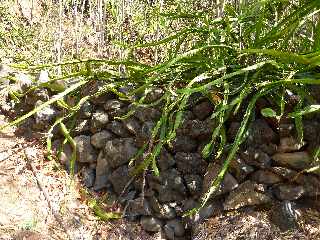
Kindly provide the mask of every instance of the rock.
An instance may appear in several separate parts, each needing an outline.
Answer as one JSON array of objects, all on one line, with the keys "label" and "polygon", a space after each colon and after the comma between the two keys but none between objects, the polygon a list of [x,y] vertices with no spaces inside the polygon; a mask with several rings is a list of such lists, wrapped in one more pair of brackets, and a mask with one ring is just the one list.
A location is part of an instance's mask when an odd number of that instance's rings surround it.
[{"label": "rock", "polygon": [[18,87],[19,85],[20,90],[25,91],[30,87],[31,87],[33,83],[29,75],[27,75],[21,72],[15,74],[15,77],[17,81]]},{"label": "rock", "polygon": [[274,167],[270,168],[271,171],[284,178],[288,180],[292,180],[296,175],[298,172],[294,170],[282,167]]},{"label": "rock", "polygon": [[85,168],[82,169],[82,178],[84,185],[88,188],[92,187],[94,185],[95,181],[95,171],[94,169],[85,167]]},{"label": "rock", "polygon": [[173,156],[165,149],[167,148],[162,147],[160,154],[157,161],[159,168],[162,171],[164,171],[174,166],[175,164],[175,160]]},{"label": "rock", "polygon": [[143,216],[141,219],[140,223],[143,229],[148,232],[158,232],[160,231],[163,224],[160,220],[154,217],[147,216]]},{"label": "rock", "polygon": [[124,215],[125,217],[130,219],[131,221],[136,219],[138,217],[144,215],[144,216],[148,216],[152,215],[152,211],[148,202],[145,198],[144,200],[141,198],[137,198],[133,200],[129,200],[126,205],[124,212]]},{"label": "rock", "polygon": [[153,129],[155,125],[153,122],[149,121],[143,123],[141,128],[138,132],[137,138],[136,140],[139,147],[141,147],[150,140],[152,133]]},{"label": "rock", "polygon": [[146,89],[148,90],[145,92],[145,94],[146,95],[144,101],[146,103],[150,103],[154,102],[159,99],[164,95],[164,90],[160,88],[154,88],[150,89]]},{"label": "rock", "polygon": [[[215,180],[219,173],[221,169],[221,166],[217,164],[210,164],[204,177],[202,190],[203,194],[207,193],[209,190],[211,186],[213,181]],[[238,183],[236,179],[230,174],[226,173],[224,178],[220,186],[216,192],[215,191],[215,195],[219,195],[227,193],[238,187]]]},{"label": "rock", "polygon": [[[44,108],[36,113],[35,114],[35,124],[37,125],[33,126],[33,127],[37,129],[43,129],[48,128],[53,121],[57,116],[58,112],[55,108],[51,106],[48,106]],[[40,100],[38,100],[35,105],[35,107],[37,107],[44,103]]]},{"label": "rock", "polygon": [[193,138],[200,140],[204,140],[211,139],[211,137],[214,127],[214,121],[211,119],[209,118],[204,121],[196,120],[189,120],[186,127],[189,132],[189,135]]},{"label": "rock", "polygon": [[248,136],[245,142],[246,147],[247,146],[258,146],[262,144],[269,143],[276,143],[278,138],[277,134],[275,133],[265,120],[261,119],[258,119],[253,122],[249,128],[248,132]]},{"label": "rock", "polygon": [[223,205],[224,206],[224,210],[233,210],[241,208],[241,207],[250,206],[269,204],[272,201],[270,197],[264,193],[258,191],[259,186],[248,180],[240,185],[237,189],[233,190],[226,199]]},{"label": "rock", "polygon": [[274,155],[277,151],[278,146],[277,145],[272,143],[267,143],[269,144],[263,144],[259,146],[259,149],[263,152],[270,156]]},{"label": "rock", "polygon": [[112,139],[114,136],[113,134],[106,130],[102,130],[101,132],[98,132],[91,136],[91,143],[95,148],[100,149],[104,148],[106,144],[107,141]]},{"label": "rock", "polygon": [[110,99],[112,100],[108,100],[104,105],[104,108],[105,110],[110,112],[111,111],[117,110],[121,109],[125,105],[122,101],[114,99]]},{"label": "rock", "polygon": [[193,195],[199,196],[200,193],[201,195],[202,189],[202,178],[198,175],[191,174],[189,175],[185,175],[184,177],[186,184],[187,188],[192,196]]},{"label": "rock", "polygon": [[175,139],[172,142],[172,150],[175,152],[192,152],[196,151],[197,147],[197,141],[188,136],[182,135],[177,135]]},{"label": "rock", "polygon": [[292,137],[286,137],[284,138],[280,138],[280,144],[278,148],[278,152],[286,153],[288,152],[299,151],[305,144],[304,142],[300,143],[299,143],[297,139]]},{"label": "rock", "polygon": [[258,183],[266,184],[267,185],[272,185],[281,182],[282,179],[276,174],[270,171],[264,170],[259,170],[255,172],[254,172],[252,176],[251,177],[252,180]]},{"label": "rock", "polygon": [[240,122],[231,122],[231,123],[228,129],[227,134],[227,140],[228,138],[229,142],[233,142],[235,139],[237,133],[240,128],[240,124],[241,126]]},{"label": "rock", "polygon": [[295,200],[301,197],[302,197],[305,192],[304,188],[302,186],[296,185],[286,184],[282,184],[280,185],[275,187],[274,192],[274,193],[279,200]]},{"label": "rock", "polygon": [[[57,155],[59,160],[61,164],[65,165],[67,172],[70,173],[70,163],[72,156],[73,149],[72,148],[69,144],[64,144],[61,150],[60,149],[62,141],[63,140],[55,140],[52,144],[52,149]],[[78,172],[79,168],[77,161],[75,162],[74,171],[75,173]]]},{"label": "rock", "polygon": [[90,120],[88,119],[77,119],[76,122],[75,127],[72,131],[73,133],[77,135],[82,134],[87,134],[90,130]]},{"label": "rock", "polygon": [[112,171],[110,167],[110,165],[103,151],[100,151],[100,152],[97,159],[96,173],[96,177],[94,185],[94,190],[97,191],[102,189],[108,187],[108,183],[110,182],[110,179]]},{"label": "rock", "polygon": [[159,202],[161,203],[176,202],[181,202],[185,197],[186,196],[179,191],[173,189],[168,186],[164,186],[160,185],[157,189]]},{"label": "rock", "polygon": [[320,130],[320,125],[319,121],[309,120],[305,120],[304,119],[303,124],[304,139],[308,144],[308,149],[312,150],[311,151],[315,149],[319,146],[320,140],[320,135],[318,134]]},{"label": "rock", "polygon": [[94,107],[90,102],[87,102],[83,103],[83,104],[80,109],[80,118],[86,119],[91,117],[94,109]]},{"label": "rock", "polygon": [[247,175],[253,172],[254,172],[254,168],[251,166],[247,164],[238,156],[236,156],[234,160],[230,162],[230,172],[237,180],[241,182],[242,181],[247,177]]},{"label": "rock", "polygon": [[295,128],[294,124],[286,123],[280,123],[279,128],[279,132],[280,138],[284,138],[292,136],[293,131]]},{"label": "rock", "polygon": [[314,175],[308,174],[304,174],[306,175],[299,175],[295,181],[302,186],[303,186],[304,190],[305,191],[304,196],[309,197],[316,197],[320,195],[320,181],[318,177]]},{"label": "rock", "polygon": [[50,81],[49,76],[49,75],[48,71],[44,70],[41,70],[37,77],[37,81],[41,84],[42,83],[46,83]]},{"label": "rock", "polygon": [[193,114],[200,120],[203,120],[209,116],[210,116],[213,110],[214,109],[212,103],[211,105],[210,101],[204,101],[194,106],[192,109]]},{"label": "rock", "polygon": [[162,185],[178,192],[184,195],[185,193],[186,195],[186,187],[185,187],[183,179],[181,175],[177,170],[172,168],[164,172],[161,172],[160,175],[160,181]]},{"label": "rock", "polygon": [[272,159],[276,162],[281,165],[288,166],[292,168],[301,170],[307,168],[310,164],[312,160],[312,159],[307,152],[303,151],[302,152],[282,153],[278,153],[272,156]]},{"label": "rock", "polygon": [[118,168],[114,171],[113,171],[111,175],[110,180],[112,184],[114,191],[119,195],[121,194],[126,186],[130,180],[131,179],[129,175],[128,167],[125,165]]},{"label": "rock", "polygon": [[279,227],[281,231],[285,231],[293,229],[297,227],[298,227],[297,220],[298,213],[296,209],[295,203],[290,201],[283,201],[283,202],[275,204],[272,208],[270,212],[270,217],[272,222]]},{"label": "rock", "polygon": [[204,174],[207,166],[207,162],[204,160],[202,158],[198,153],[194,153],[178,152],[175,156],[176,166],[177,164],[177,169],[184,174]]},{"label": "rock", "polygon": [[184,225],[183,225],[181,220],[177,219],[172,219],[174,220],[170,220],[165,224],[164,229],[165,232],[168,239],[173,240],[175,239],[175,236],[180,237],[184,236],[185,232]]},{"label": "rock", "polygon": [[25,97],[25,103],[29,105],[34,106],[35,102],[40,101],[44,102],[48,101],[50,97],[49,98],[49,93],[47,89],[43,88],[39,88],[30,92],[30,94],[27,94]]},{"label": "rock", "polygon": [[128,190],[130,191],[125,191],[123,194],[118,197],[118,201],[121,205],[125,205],[128,201],[134,200],[136,198],[137,192],[136,190]]},{"label": "rock", "polygon": [[99,111],[94,112],[92,116],[91,123],[91,130],[94,134],[95,133],[105,126],[109,121],[109,117],[107,113],[101,110],[97,110]]},{"label": "rock", "polygon": [[138,119],[143,123],[149,121],[155,121],[159,119],[161,115],[161,114],[157,109],[149,107],[137,107],[135,110],[134,116]]},{"label": "rock", "polygon": [[175,209],[167,204],[160,204],[157,198],[153,196],[152,195],[149,199],[150,205],[153,211],[155,212],[155,216],[160,219],[166,219],[164,220],[172,219],[176,217],[176,214]]},{"label": "rock", "polygon": [[105,149],[105,153],[108,158],[109,163],[112,168],[115,168],[130,161],[131,158],[136,154],[137,150],[137,149],[134,145],[134,140],[131,138],[124,138],[120,139],[116,139],[110,140],[106,143]]},{"label": "rock", "polygon": [[122,122],[117,121],[113,121],[105,125],[107,126],[105,127],[113,133],[120,137],[125,138],[126,138],[131,136],[130,132],[126,129]]},{"label": "rock", "polygon": [[97,159],[97,154],[95,150],[91,144],[91,140],[90,136],[85,135],[81,135],[74,138],[75,143],[76,141],[77,157],[77,161],[82,162],[86,162],[91,163],[96,161]]},{"label": "rock", "polygon": [[138,133],[141,129],[141,125],[138,120],[134,117],[130,117],[128,118],[127,118],[122,121],[124,126],[125,126],[130,133],[136,136],[137,136]]},{"label": "rock", "polygon": [[263,152],[259,149],[255,149],[250,147],[245,151],[240,153],[241,158],[249,165],[257,167],[262,169],[269,168],[271,165],[271,159],[267,154]]}]

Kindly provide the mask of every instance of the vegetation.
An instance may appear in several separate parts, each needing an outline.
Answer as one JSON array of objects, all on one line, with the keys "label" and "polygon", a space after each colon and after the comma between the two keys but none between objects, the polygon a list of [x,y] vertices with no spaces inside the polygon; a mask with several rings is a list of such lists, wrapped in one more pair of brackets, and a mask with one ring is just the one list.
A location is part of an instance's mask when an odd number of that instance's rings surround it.
[{"label": "vegetation", "polygon": [[[34,88],[49,88],[57,93],[52,99],[10,124],[17,124],[49,104],[58,104],[66,109],[66,114],[56,121],[55,125],[60,125],[67,140],[73,145],[73,141],[68,132],[69,123],[85,101],[109,91],[116,93],[120,99],[132,102],[136,107],[163,104],[162,116],[153,130],[152,138],[146,147],[148,155],[136,170],[136,175],[150,168],[155,174],[159,174],[156,159],[163,145],[171,143],[182,120],[184,111],[191,96],[199,93],[208,97],[215,104],[215,110],[211,117],[216,123],[210,143],[204,148],[203,154],[205,158],[219,157],[222,152],[228,152],[224,165],[209,191],[203,198],[202,207],[217,189],[246,134],[249,124],[255,116],[255,105],[260,98],[265,97],[270,101],[270,108],[263,109],[262,114],[279,120],[284,117],[294,118],[300,141],[303,137],[302,122],[304,115],[319,111],[320,107],[310,93],[310,86],[319,84],[320,23],[319,18],[320,0],[265,0],[253,1],[249,0],[231,1],[172,1],[114,1],[99,2],[96,9],[105,12],[103,38],[99,38],[97,46],[108,49],[93,56],[84,54],[79,50],[76,55],[68,53],[55,59],[46,57],[40,62],[52,62],[40,65],[38,61],[13,58],[20,63],[11,65],[34,74],[44,68],[50,72],[51,82],[38,84],[35,80]],[[225,125],[230,117],[242,113],[241,126],[232,145],[226,146]],[[144,93],[157,86],[167,90],[159,102],[146,103]],[[81,88],[90,88],[91,84],[97,81],[102,82],[103,86],[98,92],[81,95]],[[84,20],[90,19],[90,7],[83,5],[81,12],[81,27],[85,28]],[[290,94],[298,95],[298,101],[293,110],[287,109],[287,99]],[[78,95],[78,103],[72,106],[67,104],[65,97],[69,94]],[[124,86],[131,86],[132,90],[126,96],[118,90]],[[10,39],[16,39],[15,32],[10,32],[14,35],[4,37],[8,45],[0,47],[8,49]],[[57,80],[64,81],[63,89],[54,87]],[[71,84],[69,80],[76,76],[80,81]],[[78,1],[69,1],[74,11],[80,7],[72,4]],[[319,150],[315,149],[314,160],[318,160]],[[18,99],[25,93],[12,93]],[[49,150],[51,134],[47,134]],[[11,20],[1,19],[2,24]],[[133,113],[129,112],[124,118]]]}]

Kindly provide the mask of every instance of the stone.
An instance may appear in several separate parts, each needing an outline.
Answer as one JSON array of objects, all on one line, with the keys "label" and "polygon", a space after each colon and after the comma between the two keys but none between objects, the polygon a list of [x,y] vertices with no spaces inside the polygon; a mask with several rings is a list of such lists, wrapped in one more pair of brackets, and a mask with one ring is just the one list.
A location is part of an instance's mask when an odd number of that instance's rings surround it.
[{"label": "stone", "polygon": [[107,103],[104,104],[104,108],[105,110],[110,112],[116,110],[118,110],[124,107],[125,104],[121,101],[116,99],[112,99],[105,102]]},{"label": "stone", "polygon": [[295,128],[294,124],[286,123],[280,123],[279,128],[279,132],[280,138],[284,138],[292,136],[293,131]]},{"label": "stone", "polygon": [[286,153],[288,152],[299,151],[305,144],[305,142],[300,143],[296,138],[292,137],[286,137],[284,138],[280,138],[280,143],[278,148],[278,152]]},{"label": "stone", "polygon": [[39,88],[30,92],[30,94],[27,94],[25,97],[25,103],[33,106],[35,103],[36,102],[40,100],[40,101],[44,102],[48,101],[50,97],[49,98],[49,93],[47,89],[43,88]]},{"label": "stone", "polygon": [[144,216],[142,217],[141,218],[140,223],[143,229],[148,232],[159,232],[161,229],[163,224],[162,221],[154,217],[148,216]]},{"label": "stone", "polygon": [[148,216],[152,215],[152,211],[150,206],[147,200],[145,199],[139,198],[137,198],[133,200],[129,200],[126,205],[124,212],[124,216],[129,219],[131,220],[135,220],[138,217],[144,215],[144,216]]},{"label": "stone", "polygon": [[283,167],[271,167],[270,170],[283,178],[287,180],[291,180],[296,176],[298,172],[294,170]]},{"label": "stone", "polygon": [[91,137],[86,135],[80,135],[76,137],[75,136],[74,140],[76,144],[77,160],[78,162],[89,163],[95,162],[97,159],[97,154],[95,150],[91,144]]},{"label": "stone", "polygon": [[164,230],[168,239],[173,240],[175,239],[175,236],[180,237],[184,236],[185,232],[184,226],[181,220],[179,219],[172,219],[167,222],[164,227]]},{"label": "stone", "polygon": [[249,147],[246,151],[242,152],[240,152],[240,157],[249,165],[257,167],[262,169],[269,168],[271,165],[271,159],[268,154],[267,154],[259,149],[256,149]]},{"label": "stone", "polygon": [[33,82],[30,77],[30,76],[21,72],[15,74],[15,77],[17,81],[17,83],[20,88],[20,90],[25,91],[30,87],[32,86]]},{"label": "stone", "polygon": [[174,157],[167,151],[165,147],[162,147],[160,154],[158,157],[157,162],[160,170],[163,171],[164,171],[174,166],[176,162],[175,161]]},{"label": "stone", "polygon": [[[52,106],[48,106],[44,108],[36,113],[35,113],[34,117],[36,126],[32,126],[37,129],[44,129],[48,127],[58,115],[58,111],[53,107]],[[40,100],[38,100],[35,104],[35,108],[39,106],[44,103]]]},{"label": "stone", "polygon": [[291,230],[298,227],[297,218],[298,217],[298,213],[296,209],[295,203],[290,201],[285,201],[278,203],[273,206],[270,211],[270,218],[272,222],[273,223],[279,227],[281,231],[286,231]]},{"label": "stone", "polygon": [[112,170],[108,161],[103,151],[100,151],[100,152],[97,159],[96,173],[96,177],[94,185],[94,190],[97,191],[98,191],[109,186],[107,185],[109,184],[112,171]]},{"label": "stone", "polygon": [[186,127],[189,132],[189,134],[192,138],[200,140],[207,140],[212,137],[211,136],[215,125],[213,120],[209,118],[204,121],[197,120],[189,120],[187,125]]},{"label": "stone", "polygon": [[[73,149],[72,148],[69,144],[64,144],[62,148],[61,147],[62,140],[58,139],[59,140],[55,140],[52,144],[52,149],[57,156],[61,164],[65,165],[65,167],[68,173],[70,173],[70,167],[71,169],[70,163],[72,156]],[[76,160],[74,167],[74,171],[75,173],[78,172],[79,168],[78,163]]]},{"label": "stone", "polygon": [[134,146],[134,140],[131,138],[123,138],[121,139],[115,139],[107,141],[107,142],[104,149],[105,153],[108,158],[109,163],[112,168],[115,168],[129,162],[132,157],[134,157],[138,149]]},{"label": "stone", "polygon": [[256,119],[250,126],[248,132],[248,136],[245,142],[246,147],[247,146],[258,146],[262,144],[269,143],[276,143],[278,139],[278,136],[268,124],[265,120],[261,119]]},{"label": "stone", "polygon": [[200,120],[203,120],[212,114],[213,108],[214,110],[213,106],[210,101],[204,101],[200,103],[199,103],[192,108],[192,111],[195,116]]},{"label": "stone", "polygon": [[188,136],[184,135],[177,135],[175,139],[172,142],[172,148],[173,152],[192,152],[196,151],[197,147],[197,141]]},{"label": "stone", "polygon": [[151,208],[155,213],[154,215],[158,218],[161,219],[165,220],[172,219],[176,217],[176,213],[174,208],[167,204],[160,204],[158,200],[155,196],[152,196],[148,198]]},{"label": "stone", "polygon": [[139,147],[141,147],[150,140],[152,133],[153,129],[155,125],[153,122],[149,121],[143,123],[139,131],[138,132],[136,140]]},{"label": "stone", "polygon": [[181,202],[185,197],[186,196],[179,191],[173,189],[168,186],[166,186],[160,185],[157,189],[158,195],[158,199],[160,203],[178,202]]},{"label": "stone", "polygon": [[91,136],[91,143],[95,148],[100,149],[104,148],[106,144],[106,142],[114,138],[114,135],[110,132],[106,130],[102,130],[101,132],[98,132]]},{"label": "stone", "polygon": [[137,136],[138,133],[141,129],[141,125],[138,120],[134,117],[131,117],[127,118],[123,120],[122,119],[123,124],[127,129],[130,133],[136,136]]},{"label": "stone", "polygon": [[75,127],[72,131],[73,133],[77,135],[82,134],[87,134],[90,130],[90,120],[88,119],[77,119],[76,122]]},{"label": "stone", "polygon": [[94,107],[91,103],[87,101],[88,102],[84,102],[80,109],[79,116],[80,114],[80,118],[87,119],[91,117],[93,113]]},{"label": "stone", "polygon": [[223,205],[225,211],[226,210],[233,210],[248,206],[262,205],[269,204],[271,203],[272,199],[266,194],[262,192],[259,192],[259,186],[258,186],[249,180],[247,180],[247,181],[243,183],[236,189],[232,191],[226,199]]},{"label": "stone", "polygon": [[273,193],[274,191],[275,196],[280,200],[295,200],[301,197],[302,197],[305,192],[304,188],[302,186],[289,184],[282,184],[280,185],[275,187]]},{"label": "stone", "polygon": [[[155,121],[159,119],[161,115],[160,111],[154,108],[148,107],[144,107],[140,106],[136,108],[135,107],[135,111],[134,116],[138,119],[143,123],[149,121]],[[130,110],[130,107],[129,108]]]},{"label": "stone", "polygon": [[[203,194],[207,193],[209,190],[211,186],[213,181],[215,180],[219,173],[221,169],[221,166],[217,164],[210,164],[204,177],[202,190]],[[215,193],[215,195],[220,195],[231,192],[234,189],[238,187],[238,183],[236,179],[229,173],[227,172],[224,177],[223,181],[218,189]]]},{"label": "stone", "polygon": [[306,174],[297,176],[295,182],[296,182],[302,186],[303,186],[304,190],[305,191],[304,196],[309,197],[316,197],[320,195],[320,181],[318,177],[314,175],[310,174]]},{"label": "stone", "polygon": [[145,92],[145,97],[144,102],[146,103],[150,103],[154,102],[159,99],[164,95],[164,90],[160,88],[150,88],[152,89],[147,89]]},{"label": "stone", "polygon": [[302,170],[308,167],[310,164],[312,160],[312,159],[307,152],[303,151],[302,152],[282,153],[278,153],[272,156],[272,158],[277,164],[285,166],[288,166],[294,169]]},{"label": "stone", "polygon": [[241,123],[239,122],[231,122],[231,123],[227,131],[227,138],[229,142],[233,142],[235,139],[237,133],[240,128]]},{"label": "stone", "polygon": [[116,135],[123,138],[126,138],[131,136],[130,132],[125,127],[122,122],[116,121],[112,121],[106,125],[106,128]]},{"label": "stone", "polygon": [[106,125],[109,121],[109,117],[107,113],[101,110],[97,110],[97,111],[93,113],[91,120],[91,131],[94,133],[98,131]]},{"label": "stone", "polygon": [[191,195],[199,196],[201,194],[202,190],[202,178],[198,175],[191,174],[189,175],[184,175],[184,177],[186,184],[188,190]]},{"label": "stone", "polygon": [[259,149],[263,152],[270,156],[274,155],[277,151],[278,146],[276,144],[270,143],[266,143],[268,144],[263,144],[259,146]]},{"label": "stone", "polygon": [[85,167],[85,168],[82,169],[82,180],[84,184],[87,188],[89,188],[93,186],[95,182],[95,171],[94,169]]},{"label": "stone", "polygon": [[163,186],[168,187],[184,195],[185,193],[186,195],[186,187],[185,187],[183,179],[181,175],[176,169],[173,168],[166,171],[160,173],[160,182]]},{"label": "stone", "polygon": [[50,81],[49,75],[48,71],[44,70],[41,70],[38,75],[37,77],[37,81],[41,84],[42,83],[46,83]]},{"label": "stone", "polygon": [[175,159],[177,167],[177,168],[181,173],[186,174],[204,174],[207,166],[207,162],[204,160],[202,158],[198,153],[176,152]]},{"label": "stone", "polygon": [[122,193],[128,183],[131,179],[129,175],[128,167],[125,165],[118,168],[114,171],[112,173],[110,177],[110,180],[112,184],[114,191],[119,195]]},{"label": "stone", "polygon": [[276,174],[270,171],[266,170],[259,170],[255,172],[254,172],[252,176],[251,175],[251,180],[252,180],[258,183],[269,185],[272,185],[281,182],[282,179]]},{"label": "stone", "polygon": [[229,169],[230,169],[230,173],[240,182],[244,180],[250,173],[254,172],[254,168],[251,166],[247,164],[237,155],[233,161],[231,161]]}]

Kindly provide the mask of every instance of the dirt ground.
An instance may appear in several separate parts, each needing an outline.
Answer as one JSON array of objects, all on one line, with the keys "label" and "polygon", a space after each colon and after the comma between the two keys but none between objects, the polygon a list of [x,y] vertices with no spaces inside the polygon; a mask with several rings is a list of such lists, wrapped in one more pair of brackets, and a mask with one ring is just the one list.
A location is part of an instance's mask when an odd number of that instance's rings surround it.
[{"label": "dirt ground", "polygon": [[[107,222],[99,220],[87,205],[87,198],[81,193],[83,189],[77,179],[72,184],[69,176],[56,162],[47,160],[44,155],[44,148],[38,140],[15,135],[15,128],[10,128],[0,133],[0,240],[23,239],[27,240],[54,239],[91,240],[95,239],[118,240],[162,240],[161,234],[150,235],[146,233],[135,223],[130,223],[124,220],[116,220]],[[283,233],[275,226],[270,223],[266,213],[253,211],[216,216],[199,225],[192,240],[240,239],[320,239],[320,213],[313,210],[303,209],[304,219],[297,231]],[[4,116],[0,114],[0,126],[6,121]]]}]

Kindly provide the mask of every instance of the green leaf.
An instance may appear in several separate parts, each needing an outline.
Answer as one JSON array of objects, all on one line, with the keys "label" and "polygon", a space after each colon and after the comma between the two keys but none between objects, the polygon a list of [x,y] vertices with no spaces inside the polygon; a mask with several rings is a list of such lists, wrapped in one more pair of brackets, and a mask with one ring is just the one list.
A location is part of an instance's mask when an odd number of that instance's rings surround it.
[{"label": "green leaf", "polygon": [[270,108],[265,108],[261,110],[261,114],[265,117],[268,117],[273,118],[277,116],[276,112],[272,109]]}]

